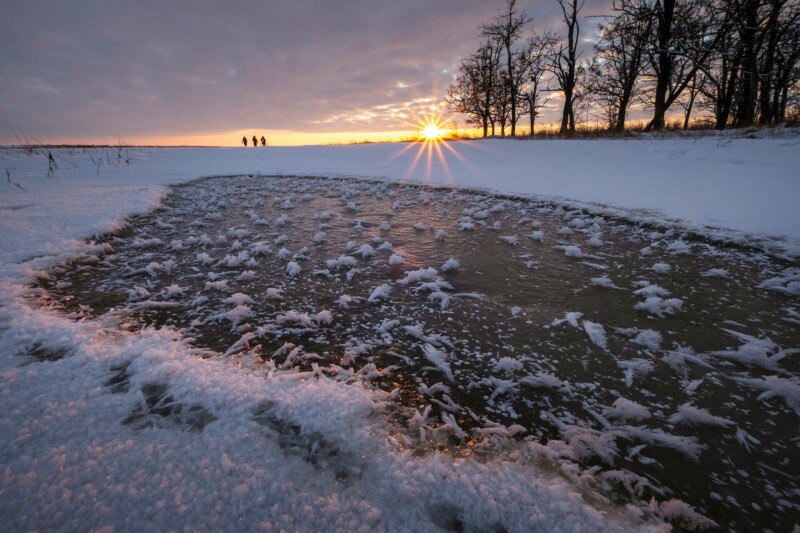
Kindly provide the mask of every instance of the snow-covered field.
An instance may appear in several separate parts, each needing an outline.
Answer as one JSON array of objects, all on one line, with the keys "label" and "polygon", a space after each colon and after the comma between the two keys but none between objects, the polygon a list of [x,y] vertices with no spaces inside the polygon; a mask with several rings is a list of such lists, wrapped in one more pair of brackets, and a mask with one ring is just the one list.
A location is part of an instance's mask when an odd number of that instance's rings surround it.
[{"label": "snow-covered field", "polygon": [[0,170],[15,168],[10,176],[32,192],[26,195],[14,189],[0,199],[0,260],[17,261],[29,255],[57,250],[63,238],[77,238],[110,228],[127,213],[155,206],[166,185],[202,176],[242,174],[352,176],[401,181],[414,180],[432,184],[476,188],[556,199],[637,220],[666,223],[673,222],[717,236],[754,242],[797,255],[800,249],[800,141],[797,137],[770,139],[723,139],[708,137],[693,139],[558,141],[530,142],[479,141],[444,144],[434,148],[419,144],[374,144],[370,145],[207,149],[152,149],[132,153],[132,165],[115,166],[115,152],[110,153],[110,165],[103,164],[98,175],[88,155],[78,153],[61,162],[55,179],[44,180],[48,166],[45,158],[16,157],[12,152],[0,153]]},{"label": "snow-covered field", "polygon": [[[126,331],[113,314],[96,319],[78,319],[35,306],[28,284],[47,268],[64,261],[103,253],[80,239],[119,227],[126,215],[156,207],[169,186],[203,176],[251,174],[373,178],[482,189],[549,200],[631,220],[681,228],[791,256],[800,254],[800,152],[797,139],[689,140],[505,142],[469,142],[445,146],[393,145],[251,149],[159,149],[130,151],[130,164],[116,164],[114,151],[97,171],[88,154],[75,150],[54,151],[60,168],[48,178],[46,158],[13,151],[0,151],[0,166],[8,168],[11,182],[0,200],[0,331],[0,442],[0,520],[12,529],[163,529],[430,530],[565,530],[664,529],[663,518],[690,528],[709,523],[685,504],[667,497],[648,504],[612,505],[596,487],[590,471],[550,460],[537,441],[512,439],[513,429],[499,427],[491,434],[496,453],[482,459],[439,451],[419,454],[405,446],[390,421],[390,394],[356,379],[334,379],[319,372],[293,372],[239,365],[196,349],[170,329]],[[777,382],[760,380],[765,398],[780,397],[796,411],[799,403],[797,376],[785,373]],[[800,272],[789,266],[768,288],[794,297],[800,290]],[[133,412],[144,414],[160,409],[174,425],[139,426],[119,423]],[[744,338],[740,356],[755,358],[775,350]],[[606,342],[597,324],[584,320],[582,326],[595,344]],[[710,413],[689,406],[675,415],[698,422]],[[613,408],[635,419],[637,406],[622,403]],[[796,356],[792,345],[765,364]],[[435,351],[425,354],[436,367],[445,365]],[[112,394],[115,383],[125,381],[125,392]],[[798,494],[789,494],[786,503],[797,508]],[[742,446],[753,446],[745,432]],[[670,266],[653,267],[661,275]]]}]

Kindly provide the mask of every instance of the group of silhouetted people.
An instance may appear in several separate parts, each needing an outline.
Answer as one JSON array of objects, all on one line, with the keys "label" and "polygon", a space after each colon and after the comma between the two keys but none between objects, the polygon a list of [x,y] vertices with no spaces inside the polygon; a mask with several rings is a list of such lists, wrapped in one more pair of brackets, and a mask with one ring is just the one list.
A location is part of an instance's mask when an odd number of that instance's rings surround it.
[{"label": "group of silhouetted people", "polygon": [[[252,141],[252,146],[254,147],[258,147],[258,141],[257,137],[253,134]],[[242,143],[245,147],[248,146],[248,139],[245,135],[242,139]],[[260,140],[262,146],[266,146],[266,140],[263,134]]]}]

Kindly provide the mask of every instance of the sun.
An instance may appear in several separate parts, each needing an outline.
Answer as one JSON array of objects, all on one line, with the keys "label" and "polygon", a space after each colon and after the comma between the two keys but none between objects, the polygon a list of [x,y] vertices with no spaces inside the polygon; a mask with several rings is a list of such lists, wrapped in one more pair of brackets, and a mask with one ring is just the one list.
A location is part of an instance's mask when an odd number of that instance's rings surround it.
[{"label": "sun", "polygon": [[428,141],[437,141],[443,138],[447,134],[446,130],[440,128],[437,124],[433,123],[428,123],[422,130],[420,135],[423,140]]}]

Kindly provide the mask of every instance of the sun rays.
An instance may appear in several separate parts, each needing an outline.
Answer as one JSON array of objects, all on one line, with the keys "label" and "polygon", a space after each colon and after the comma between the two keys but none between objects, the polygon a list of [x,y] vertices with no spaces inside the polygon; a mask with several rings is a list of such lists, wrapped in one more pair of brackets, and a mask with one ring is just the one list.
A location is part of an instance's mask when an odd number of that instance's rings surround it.
[{"label": "sun rays", "polygon": [[442,177],[446,185],[455,185],[455,180],[450,168],[449,155],[458,160],[465,166],[472,167],[453,145],[455,139],[450,128],[446,127],[441,113],[415,117],[414,125],[417,132],[416,139],[393,155],[391,161],[407,153],[416,150],[405,174],[405,180],[416,180],[430,183]]},{"label": "sun rays", "polygon": [[448,131],[439,127],[436,123],[428,123],[424,128],[421,133],[420,137],[424,140],[430,142],[438,141],[444,138],[448,133]]}]

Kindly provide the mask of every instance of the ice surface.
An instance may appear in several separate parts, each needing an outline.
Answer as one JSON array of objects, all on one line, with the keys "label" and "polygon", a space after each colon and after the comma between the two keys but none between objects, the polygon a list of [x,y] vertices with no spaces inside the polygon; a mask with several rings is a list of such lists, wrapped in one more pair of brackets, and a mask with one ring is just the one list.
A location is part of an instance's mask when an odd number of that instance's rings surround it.
[{"label": "ice surface", "polygon": [[603,409],[603,415],[607,417],[614,418],[634,420],[643,420],[651,417],[651,415],[648,408],[636,402],[620,397],[612,403],[612,407]]},{"label": "ice surface", "polygon": [[691,403],[685,403],[678,408],[678,411],[669,417],[669,422],[673,424],[706,424],[726,427],[734,424],[728,419],[711,414],[708,410],[691,405]]},{"label": "ice surface", "polygon": [[569,323],[572,327],[579,328],[578,320],[583,316],[583,312],[566,312],[563,319],[554,319],[551,323],[552,326],[558,326],[565,322]]},{"label": "ice surface", "polygon": [[407,271],[402,279],[398,280],[398,284],[404,285],[426,281],[436,280],[440,274],[435,268],[427,267],[411,271]]},{"label": "ice surface", "polygon": [[543,242],[544,238],[544,232],[540,230],[537,230],[532,232],[529,236],[532,240]]},{"label": "ice surface", "polygon": [[591,321],[583,320],[583,327],[587,335],[595,345],[602,349],[607,349],[607,338],[604,327],[600,324]]},{"label": "ice surface", "polygon": [[608,276],[604,276],[600,277],[590,278],[592,285],[600,287],[615,289],[618,288]]},{"label": "ice surface", "polygon": [[440,268],[441,271],[444,272],[456,270],[461,266],[458,260],[454,258],[450,258],[444,262]]},{"label": "ice surface", "polygon": [[388,284],[384,284],[374,288],[369,295],[368,300],[371,303],[377,302],[380,300],[389,298],[391,291],[391,286]]},{"label": "ice surface", "polygon": [[767,400],[777,396],[782,397],[790,408],[794,410],[797,415],[800,416],[800,379],[796,376],[787,378],[776,376],[767,376],[763,379],[747,378],[740,378],[738,381],[749,387],[763,391],[758,397],[759,400]]},{"label": "ice surface", "polygon": [[639,332],[631,341],[647,348],[654,352],[658,351],[663,339],[661,334],[651,329],[647,329]]},{"label": "ice surface", "polygon": [[783,349],[768,337],[760,338],[725,328],[721,329],[743,343],[735,350],[719,350],[710,352],[709,355],[730,359],[744,363],[757,365],[767,369],[779,369],[780,361],[788,356],[800,353],[800,349],[795,348],[787,349]]},{"label": "ice surface", "polygon": [[728,276],[728,271],[725,269],[721,269],[718,268],[714,269],[710,269],[700,274],[704,277],[708,277],[727,278]]},{"label": "ice surface", "polygon": [[287,264],[286,268],[286,272],[288,276],[292,277],[297,275],[300,273],[301,269],[300,265],[295,261],[291,261]]},{"label": "ice surface", "polygon": [[664,274],[668,273],[671,269],[671,265],[667,263],[661,262],[660,262],[653,265],[653,271],[660,274]]},{"label": "ice surface", "polygon": [[668,501],[660,503],[657,507],[658,513],[671,520],[680,522],[688,531],[696,531],[709,529],[718,527],[720,525],[700,514],[691,506],[680,500],[673,499]]},{"label": "ice surface", "polygon": [[447,357],[445,353],[428,344],[424,344],[422,349],[425,356],[437,369],[444,373],[448,380],[452,383],[454,380],[450,366],[446,361]]},{"label": "ice surface", "polygon": [[783,293],[797,296],[800,295],[800,268],[791,267],[786,269],[778,276],[765,280],[760,286],[760,287]]}]

